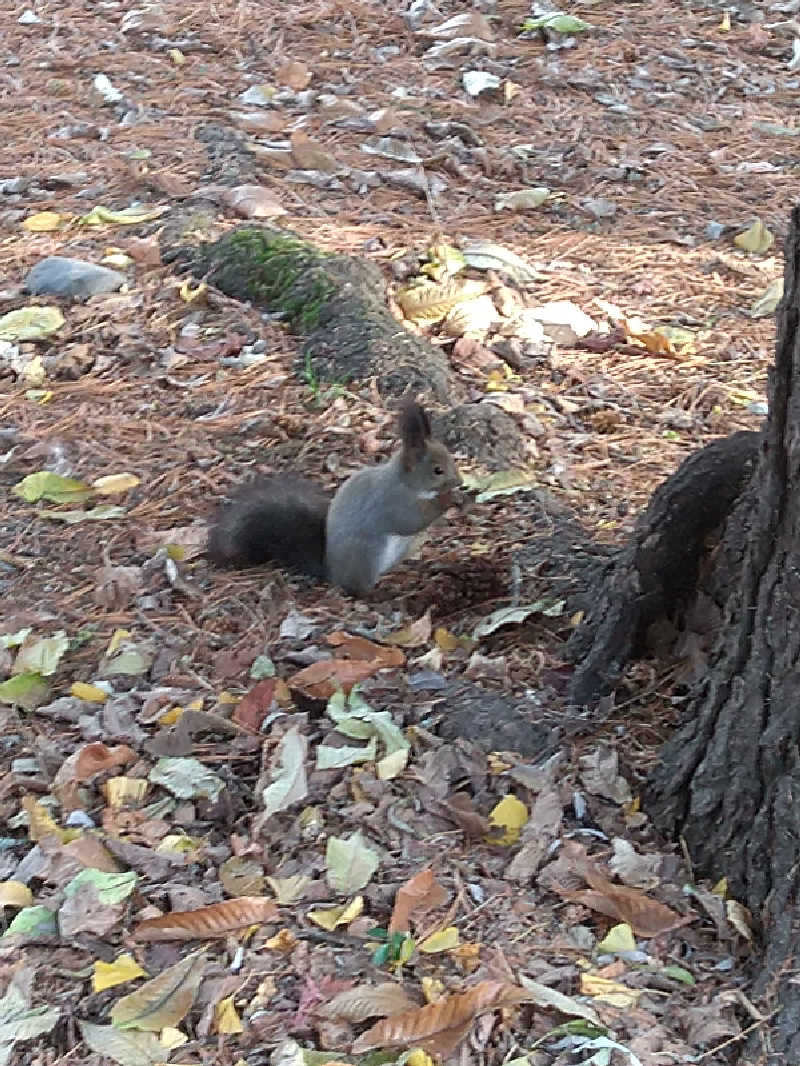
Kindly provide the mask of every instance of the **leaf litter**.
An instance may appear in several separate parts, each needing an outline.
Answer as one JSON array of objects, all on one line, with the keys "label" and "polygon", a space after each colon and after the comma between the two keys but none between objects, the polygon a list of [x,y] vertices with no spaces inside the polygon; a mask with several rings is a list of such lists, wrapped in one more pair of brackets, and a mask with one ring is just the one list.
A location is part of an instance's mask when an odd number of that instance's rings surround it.
[{"label": "leaf litter", "polygon": [[[623,1062],[726,1061],[730,1038],[756,1020],[728,990],[740,986],[752,933],[745,909],[710,886],[691,884],[676,852],[659,849],[636,797],[674,718],[646,664],[631,676],[640,696],[564,749],[556,765],[436,737],[459,671],[489,666],[462,643],[480,625],[504,684],[547,692],[546,722],[560,725],[558,648],[548,637],[566,622],[557,598],[448,615],[433,597],[416,612],[397,609],[418,585],[418,569],[389,580],[384,606],[355,606],[335,591],[208,571],[198,559],[209,505],[253,465],[252,439],[278,444],[333,479],[388,445],[387,415],[369,393],[316,406],[292,373],[294,343],[257,311],[183,284],[162,260],[157,235],[188,194],[210,194],[212,234],[245,217],[287,214],[291,228],[332,249],[371,254],[381,266],[411,252],[417,267],[386,279],[395,296],[417,276],[433,281],[409,324],[448,346],[475,399],[504,398],[506,411],[539,422],[530,470],[479,470],[489,509],[453,537],[456,554],[504,548],[527,535],[520,501],[531,476],[606,538],[623,537],[650,491],[693,448],[726,431],[756,426],[749,408],[762,400],[781,270],[778,247],[795,176],[780,144],[791,132],[791,49],[775,30],[699,6],[666,34],[659,4],[575,4],[567,11],[465,12],[448,3],[425,15],[410,47],[403,7],[306,3],[237,13],[180,7],[171,0],[135,15],[72,0],[67,21],[15,22],[6,28],[20,93],[38,106],[1,111],[12,175],[0,181],[3,356],[3,635],[27,634],[0,647],[0,716],[4,729],[0,854],[0,1059],[23,1063],[45,1048],[79,1061],[197,1061],[220,1041],[233,1059],[287,1061],[296,1042],[348,1063],[366,1046],[454,1053],[468,1039],[488,1062]],[[13,286],[53,252],[128,270],[129,291],[57,307],[41,306]],[[524,337],[489,280],[495,313],[448,315],[461,286],[425,270],[435,246],[462,260],[477,301],[494,271],[525,312],[561,304],[549,338]],[[205,107],[244,129],[260,166],[216,147]],[[94,76],[63,78],[51,57],[51,35]],[[499,374],[460,341],[472,336],[503,353]],[[480,92],[472,101],[461,90],[460,66],[472,54]],[[428,567],[447,548],[445,532],[413,567]],[[265,62],[240,56],[238,39],[260,42]],[[346,85],[331,40],[353,65]],[[266,655],[276,677],[248,673]],[[410,162],[409,171],[381,171],[382,160]],[[625,140],[608,134],[608,121],[625,123]]]}]

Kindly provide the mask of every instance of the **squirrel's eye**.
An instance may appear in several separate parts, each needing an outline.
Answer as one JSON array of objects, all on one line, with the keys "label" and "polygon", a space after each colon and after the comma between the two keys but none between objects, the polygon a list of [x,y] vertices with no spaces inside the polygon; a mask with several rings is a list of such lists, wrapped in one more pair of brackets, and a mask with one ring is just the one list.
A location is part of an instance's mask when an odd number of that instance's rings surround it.
[{"label": "squirrel's eye", "polygon": [[442,467],[437,465],[434,469],[434,472],[436,476],[441,476],[445,473]]}]

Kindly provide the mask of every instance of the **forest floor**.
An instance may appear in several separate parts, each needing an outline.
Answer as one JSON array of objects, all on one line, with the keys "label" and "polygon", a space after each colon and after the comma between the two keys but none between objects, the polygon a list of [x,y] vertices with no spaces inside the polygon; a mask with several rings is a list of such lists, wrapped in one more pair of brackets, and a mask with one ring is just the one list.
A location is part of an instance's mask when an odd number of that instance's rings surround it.
[{"label": "forest floor", "polygon": [[[617,701],[565,730],[563,642],[575,620],[534,618],[473,642],[474,624],[511,601],[510,551],[529,535],[535,506],[524,492],[497,498],[433,529],[420,557],[406,562],[368,605],[269,568],[238,574],[213,572],[202,554],[207,519],[227,490],[255,468],[293,470],[331,484],[392,449],[392,416],[371,384],[319,383],[297,366],[298,344],[277,321],[180,276],[159,254],[171,225],[182,241],[213,239],[254,213],[332,250],[373,258],[396,296],[400,263],[425,259],[432,242],[480,239],[517,253],[536,270],[537,281],[512,287],[525,305],[568,300],[625,343],[556,347],[518,374],[476,358],[433,330],[475,402],[499,402],[528,433],[528,474],[602,542],[621,544],[656,485],[696,448],[735,429],[756,429],[764,416],[782,246],[796,182],[797,26],[788,3],[574,2],[568,11],[590,27],[569,35],[518,32],[530,9],[524,2],[416,4],[418,24],[390,2],[96,4],[90,0],[5,4],[0,59],[0,314],[58,302],[22,292],[27,271],[51,254],[108,263],[127,275],[124,289],[61,306],[58,332],[32,341],[0,329],[0,678],[27,677],[28,688],[0,687],[0,916],[0,1062],[39,1063],[362,1062],[369,1047],[426,1049],[464,1063],[722,1064],[736,1061],[739,1032],[757,1026],[768,1040],[770,1005],[747,999],[749,935],[745,918],[719,885],[691,884],[690,858],[656,840],[636,796],[679,712],[671,695],[680,664],[637,663]],[[526,706],[551,735],[540,751],[486,753],[479,738],[445,739],[447,708],[464,686]],[[451,570],[474,558],[497,570],[509,594],[443,617],[426,582],[444,558]],[[28,502],[11,490],[40,470],[82,481],[129,474],[113,494],[57,504]],[[368,677],[366,708],[324,708],[331,647],[339,675]],[[459,14],[471,43],[435,60],[436,27]],[[497,197],[536,186],[550,190],[540,207],[496,211]],[[472,98],[461,81],[468,69],[498,75],[498,89]],[[228,190],[252,185],[237,216]],[[101,216],[135,206],[152,217]]]}]

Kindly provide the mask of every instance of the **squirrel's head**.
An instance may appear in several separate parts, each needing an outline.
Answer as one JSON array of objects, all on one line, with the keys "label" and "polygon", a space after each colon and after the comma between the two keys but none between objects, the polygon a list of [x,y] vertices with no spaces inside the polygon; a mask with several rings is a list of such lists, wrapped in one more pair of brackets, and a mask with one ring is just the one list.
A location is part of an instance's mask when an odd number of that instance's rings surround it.
[{"label": "squirrel's head", "polygon": [[440,514],[454,503],[453,491],[462,484],[454,459],[443,444],[431,439],[431,428],[428,416],[424,409],[414,401],[406,400],[401,408],[399,422],[402,443],[401,458],[405,479],[420,501],[431,501]]}]

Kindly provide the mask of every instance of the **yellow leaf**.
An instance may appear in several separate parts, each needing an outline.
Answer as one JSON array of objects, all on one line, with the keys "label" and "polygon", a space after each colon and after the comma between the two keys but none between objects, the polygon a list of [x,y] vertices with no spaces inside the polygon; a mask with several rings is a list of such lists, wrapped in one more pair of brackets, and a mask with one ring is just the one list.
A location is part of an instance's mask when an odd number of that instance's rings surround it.
[{"label": "yellow leaf", "polygon": [[603,939],[597,946],[599,951],[613,953],[632,951],[636,950],[636,941],[631,926],[625,923],[621,923],[611,928]]},{"label": "yellow leaf", "polygon": [[139,805],[144,799],[148,790],[148,781],[143,778],[134,778],[123,776],[109,778],[105,783],[104,789],[106,798],[110,807],[117,809],[121,807]]},{"label": "yellow leaf", "polygon": [[293,951],[297,943],[297,939],[293,933],[287,928],[283,928],[276,934],[265,941],[265,947],[270,950],[278,951],[285,954],[288,954]]},{"label": "yellow leaf", "polygon": [[172,726],[180,719],[185,712],[185,708],[181,706],[174,706],[162,714],[158,719],[158,724],[163,727]]},{"label": "yellow leaf", "polygon": [[348,924],[362,913],[364,901],[362,896],[356,896],[349,904],[330,908],[319,908],[308,912],[308,917],[325,930],[332,931],[339,925]]},{"label": "yellow leaf", "polygon": [[446,993],[446,987],[441,979],[425,976],[421,982],[422,992],[427,1003],[432,1003],[442,998]]},{"label": "yellow leaf", "polygon": [[416,1048],[409,1053],[405,1060],[406,1066],[434,1066],[434,1061],[429,1054],[420,1048]]},{"label": "yellow leaf", "polygon": [[183,66],[186,62],[186,56],[177,48],[168,49],[168,56],[175,66]]},{"label": "yellow leaf", "polygon": [[490,753],[487,758],[487,769],[490,774],[497,775],[505,773],[511,768],[510,764],[496,753]]},{"label": "yellow leaf", "polygon": [[92,487],[98,492],[104,495],[111,495],[125,492],[140,485],[140,479],[134,475],[127,473],[109,475],[99,478],[92,482]]},{"label": "yellow leaf", "polygon": [[184,1045],[188,1042],[188,1036],[178,1029],[173,1027],[166,1027],[159,1033],[159,1042],[166,1048],[171,1050]]},{"label": "yellow leaf", "polygon": [[243,1032],[243,1025],[236,1010],[233,995],[219,1001],[214,1010],[214,1031],[219,1034],[233,1034]]},{"label": "yellow leaf", "polygon": [[56,212],[50,211],[42,211],[27,217],[22,223],[22,227],[31,232],[44,232],[51,231],[58,228],[62,220],[62,215]]},{"label": "yellow leaf", "polygon": [[580,990],[581,994],[590,996],[600,1001],[621,1009],[628,1009],[636,1005],[641,995],[642,990],[633,990],[618,982],[589,973],[585,973],[580,975]]},{"label": "yellow leaf", "polygon": [[4,882],[0,882],[0,909],[7,907],[20,908],[32,906],[33,902],[33,895],[29,887],[23,883],[14,880]]},{"label": "yellow leaf", "polygon": [[123,629],[116,629],[113,634],[105,653],[105,657],[109,658],[114,655],[122,643],[131,636],[130,631]]},{"label": "yellow leaf", "polygon": [[154,220],[171,209],[165,206],[154,207],[134,206],[118,210],[114,210],[98,205],[80,219],[84,225],[98,225],[108,223],[113,223],[127,225],[133,225]]},{"label": "yellow leaf", "polygon": [[774,235],[764,224],[760,219],[756,219],[748,229],[734,237],[734,244],[743,250],[752,254],[763,254],[771,248],[775,239]]},{"label": "yellow leaf", "polygon": [[107,963],[101,960],[95,961],[92,983],[94,993],[99,992],[137,978],[149,976],[129,953],[121,954],[113,963]]},{"label": "yellow leaf", "polygon": [[439,953],[445,951],[458,947],[459,943],[459,930],[454,926],[450,926],[435,933],[424,940],[419,946],[419,950],[424,953],[431,954]]},{"label": "yellow leaf", "polygon": [[434,640],[436,644],[442,651],[449,652],[455,651],[459,646],[459,639],[452,633],[448,630],[442,627],[438,627],[434,633]]},{"label": "yellow leaf", "polygon": [[56,836],[63,840],[64,834],[57,824],[42,804],[35,800],[33,796],[27,795],[23,798],[22,805],[28,816],[29,823],[28,832],[29,838],[35,842],[49,836]]},{"label": "yellow leaf", "polygon": [[489,815],[490,823],[495,827],[504,831],[498,835],[493,834],[490,838],[490,842],[512,845],[517,842],[521,828],[525,825],[528,819],[528,812],[526,807],[514,794],[508,794],[498,803]]},{"label": "yellow leaf", "polygon": [[199,842],[183,834],[171,834],[164,837],[159,843],[156,849],[159,852],[166,852],[191,853],[197,851],[199,847]]},{"label": "yellow leaf", "polygon": [[719,32],[729,32],[731,29],[731,23],[730,12],[726,10],[723,14],[721,22],[718,28]]},{"label": "yellow leaf", "polygon": [[75,682],[71,685],[70,694],[75,698],[86,702],[103,703],[108,699],[109,695],[106,691],[98,686],[82,682]]},{"label": "yellow leaf", "polygon": [[711,893],[724,899],[727,895],[728,887],[727,878],[723,877],[715,884],[711,890]]},{"label": "yellow leaf", "polygon": [[207,291],[207,286],[203,281],[193,289],[188,279],[181,284],[179,291],[180,298],[185,302],[189,304],[200,302],[204,299]]}]

